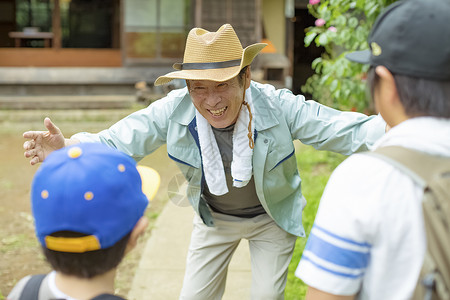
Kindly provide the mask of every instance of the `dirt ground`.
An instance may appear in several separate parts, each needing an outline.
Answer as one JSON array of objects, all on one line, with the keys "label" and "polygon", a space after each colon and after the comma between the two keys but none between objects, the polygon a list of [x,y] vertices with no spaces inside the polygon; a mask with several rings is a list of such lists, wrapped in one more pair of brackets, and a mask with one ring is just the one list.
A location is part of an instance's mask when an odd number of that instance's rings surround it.
[{"label": "dirt ground", "polygon": [[[38,167],[29,165],[28,159],[24,158],[22,145],[25,141],[22,137],[22,133],[27,130],[44,130],[42,122],[45,116],[50,116],[67,137],[76,132],[83,131],[95,132],[108,127],[116,121],[138,108],[128,110],[92,111],[0,111],[0,300],[5,298],[19,279],[28,274],[46,273],[51,269],[45,261],[34,233],[33,219],[31,213],[29,196],[31,182],[34,174]],[[150,218],[152,225],[168,199],[167,192],[168,181],[179,173],[175,165],[168,157],[165,147],[147,157],[140,163],[153,167],[161,174],[161,185],[157,195],[145,214]],[[137,249],[127,256],[119,268],[116,280],[116,292],[126,297],[131,285],[135,268],[139,261],[145,242],[151,233],[151,225],[138,245]]]}]

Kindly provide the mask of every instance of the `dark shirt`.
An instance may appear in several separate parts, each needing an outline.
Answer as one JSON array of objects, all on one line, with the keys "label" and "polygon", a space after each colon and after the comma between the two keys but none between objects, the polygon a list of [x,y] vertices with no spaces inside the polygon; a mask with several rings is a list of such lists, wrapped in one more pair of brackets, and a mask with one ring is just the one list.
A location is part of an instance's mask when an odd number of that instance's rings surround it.
[{"label": "dark shirt", "polygon": [[234,125],[221,129],[212,127],[222,159],[226,178],[226,182],[229,192],[221,196],[211,194],[206,184],[202,195],[213,211],[214,211],[224,214],[247,218],[250,218],[265,213],[265,211],[260,202],[257,196],[253,176],[246,186],[240,188],[232,187],[233,180],[231,174],[231,168],[233,145],[233,135]]}]

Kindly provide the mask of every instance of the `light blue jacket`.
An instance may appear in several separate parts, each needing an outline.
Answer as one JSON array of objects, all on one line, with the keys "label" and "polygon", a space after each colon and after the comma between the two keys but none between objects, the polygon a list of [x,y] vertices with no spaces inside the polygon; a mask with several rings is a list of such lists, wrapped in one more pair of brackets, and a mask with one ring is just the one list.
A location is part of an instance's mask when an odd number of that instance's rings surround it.
[{"label": "light blue jacket", "polygon": [[[304,96],[295,96],[287,89],[275,90],[273,86],[251,82],[251,92],[254,109],[255,131],[255,144],[253,158],[253,174],[257,194],[262,205],[279,226],[294,235],[306,236],[302,225],[302,210],[306,202],[301,192],[301,181],[297,168],[293,140],[297,139],[320,150],[328,150],[346,154],[369,149],[377,139],[385,133],[385,122],[378,116],[368,117],[359,113],[338,111],[322,105],[314,101],[305,101]],[[153,103],[148,107],[130,115],[98,134],[80,133],[73,136],[83,142],[101,142],[129,154],[137,161],[156,150],[160,145],[167,144],[168,156],[176,162],[188,182],[187,196],[194,209],[208,226],[215,226],[209,207],[200,196],[204,185],[200,151],[196,128],[195,109],[186,88],[170,92],[166,97]]]}]

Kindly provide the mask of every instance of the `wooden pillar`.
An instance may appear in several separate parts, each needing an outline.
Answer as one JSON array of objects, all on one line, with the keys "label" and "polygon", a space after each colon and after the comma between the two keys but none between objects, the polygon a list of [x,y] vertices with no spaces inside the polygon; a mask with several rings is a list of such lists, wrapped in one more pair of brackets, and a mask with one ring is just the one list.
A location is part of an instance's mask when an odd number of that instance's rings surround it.
[{"label": "wooden pillar", "polygon": [[[295,1],[291,0],[284,1],[286,6],[290,6],[285,8],[286,26],[286,55],[289,59],[290,65],[288,72],[289,73],[285,75],[293,76],[294,54],[294,42],[295,36],[294,38],[295,12]],[[293,87],[288,87],[291,88]]]},{"label": "wooden pillar", "polygon": [[56,49],[60,49],[62,45],[61,23],[60,9],[59,0],[53,0],[53,8],[52,21],[53,41],[53,48]]},{"label": "wooden pillar", "polygon": [[262,35],[263,29],[262,11],[262,7],[261,0],[255,0],[255,42],[261,42],[261,41],[263,37],[263,33]]},{"label": "wooden pillar", "polygon": [[232,0],[228,0],[227,2],[226,9],[226,22],[232,24],[233,24],[233,6],[233,2]]},{"label": "wooden pillar", "polygon": [[195,27],[202,27],[202,0],[196,0],[195,3]]},{"label": "wooden pillar", "polygon": [[126,34],[125,29],[126,31],[125,20],[125,5],[124,0],[120,0],[120,30],[119,28],[120,34],[120,48],[121,58],[122,64],[126,66],[128,64],[126,54],[126,52],[128,45],[126,41]]}]

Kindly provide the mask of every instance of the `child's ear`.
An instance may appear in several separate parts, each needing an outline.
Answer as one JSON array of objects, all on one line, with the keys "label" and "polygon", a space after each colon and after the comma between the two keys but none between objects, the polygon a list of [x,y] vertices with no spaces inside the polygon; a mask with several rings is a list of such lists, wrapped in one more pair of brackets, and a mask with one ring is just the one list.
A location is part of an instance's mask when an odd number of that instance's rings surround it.
[{"label": "child's ear", "polygon": [[375,70],[375,71],[380,78],[380,79],[384,84],[384,88],[391,94],[397,96],[397,90],[394,77],[393,75],[386,67],[382,66],[377,66]]},{"label": "child's ear", "polygon": [[126,248],[125,253],[126,254],[132,250],[136,245],[139,237],[144,233],[149,223],[148,219],[144,216],[143,215],[138,221],[132,231]]},{"label": "child's ear", "polygon": [[399,96],[394,76],[386,67],[382,66],[377,66],[375,71],[380,78],[379,83],[379,94],[378,98],[375,102],[376,106],[378,106],[378,109],[382,116],[390,127],[393,127],[406,120],[410,117],[406,115],[404,107]]}]

